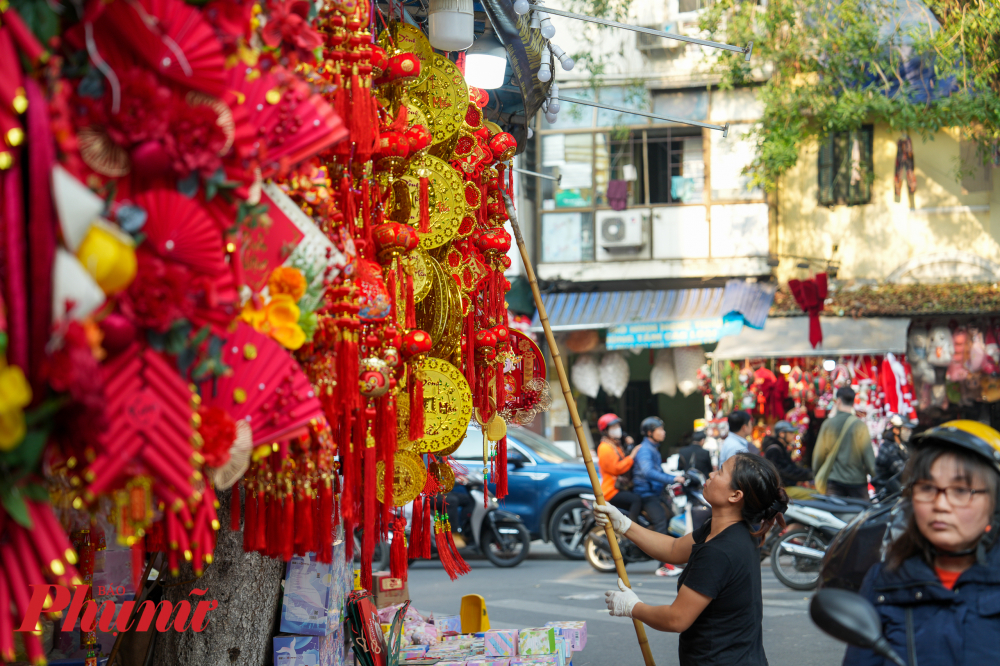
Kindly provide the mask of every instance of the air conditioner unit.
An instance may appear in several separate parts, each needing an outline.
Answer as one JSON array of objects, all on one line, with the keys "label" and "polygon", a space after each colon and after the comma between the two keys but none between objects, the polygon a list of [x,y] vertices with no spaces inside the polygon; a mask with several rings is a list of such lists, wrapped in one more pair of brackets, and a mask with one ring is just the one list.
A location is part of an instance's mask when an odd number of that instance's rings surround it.
[{"label": "air conditioner unit", "polygon": [[[663,38],[645,33],[637,32],[636,37],[637,50],[650,58],[664,57],[671,51],[679,49],[684,47],[686,43],[675,40]],[[660,30],[668,32],[676,32],[673,24],[665,24],[667,25],[643,26],[656,30]]]},{"label": "air conditioner unit", "polygon": [[600,246],[608,251],[633,249],[642,247],[644,243],[643,222],[649,211],[641,210],[626,210],[624,211],[598,211],[596,216],[597,226],[597,239]]}]

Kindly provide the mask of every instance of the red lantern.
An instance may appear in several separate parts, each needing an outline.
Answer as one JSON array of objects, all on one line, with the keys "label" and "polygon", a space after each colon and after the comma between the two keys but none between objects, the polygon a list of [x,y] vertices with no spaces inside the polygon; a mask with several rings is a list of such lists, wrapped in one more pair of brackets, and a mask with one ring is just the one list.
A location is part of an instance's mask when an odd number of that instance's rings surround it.
[{"label": "red lantern", "polygon": [[389,59],[384,49],[380,46],[376,44],[371,44],[369,48],[371,52],[369,58],[372,69],[372,76],[377,79],[382,76],[388,66]]},{"label": "red lantern", "polygon": [[496,345],[499,347],[505,346],[509,340],[510,336],[509,329],[504,325],[501,324],[493,327],[492,331],[497,341]]},{"label": "red lantern", "polygon": [[375,226],[372,230],[372,236],[378,260],[382,265],[388,265],[394,256],[407,254],[416,248],[419,244],[419,238],[415,229],[407,225],[395,222],[387,222]]},{"label": "red lantern", "polygon": [[404,132],[409,145],[410,155],[429,146],[433,138],[431,133],[428,128],[422,125],[415,125]]},{"label": "red lantern", "polygon": [[517,146],[516,142],[513,136],[506,132],[501,132],[492,137],[489,142],[489,146],[492,152],[494,159],[500,161],[506,161],[512,158],[516,152]]},{"label": "red lantern", "polygon": [[421,70],[421,61],[412,53],[402,53],[390,58],[382,82],[389,82],[405,84],[412,83],[419,77]]}]

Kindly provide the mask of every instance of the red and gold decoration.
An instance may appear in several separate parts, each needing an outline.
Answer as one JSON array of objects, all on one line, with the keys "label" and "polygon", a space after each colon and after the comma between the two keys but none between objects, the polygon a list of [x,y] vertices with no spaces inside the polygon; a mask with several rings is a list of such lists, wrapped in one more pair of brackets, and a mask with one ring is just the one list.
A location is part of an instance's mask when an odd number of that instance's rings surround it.
[{"label": "red and gold decoration", "polygon": [[[213,562],[217,530],[241,530],[244,550],[287,560],[305,552],[329,562],[342,525],[349,559],[360,531],[362,582],[370,588],[373,545],[393,532],[392,574],[405,578],[408,557],[430,558],[432,539],[451,577],[467,572],[440,507],[456,478],[449,462],[473,417],[484,425],[484,470],[500,498],[506,494],[506,426],[527,423],[548,405],[543,357],[528,337],[507,328],[508,217],[500,192],[510,193],[514,139],[485,117],[489,93],[468,87],[458,65],[433,50],[419,29],[374,14],[370,0],[324,3],[312,20],[307,3],[288,1],[187,3],[181,0],[89,1],[62,20],[59,36],[40,40],[12,6],[0,2],[0,465],[3,502],[0,518],[0,662],[15,659],[12,628],[25,611],[30,583],[78,583],[89,571],[98,521],[111,528],[107,536],[132,549],[134,582],[156,552],[175,576],[186,561],[197,575]],[[32,662],[44,659],[37,635],[25,634],[22,647]],[[230,515],[217,516],[220,492],[231,492]],[[403,505],[414,506],[408,541]]]}]

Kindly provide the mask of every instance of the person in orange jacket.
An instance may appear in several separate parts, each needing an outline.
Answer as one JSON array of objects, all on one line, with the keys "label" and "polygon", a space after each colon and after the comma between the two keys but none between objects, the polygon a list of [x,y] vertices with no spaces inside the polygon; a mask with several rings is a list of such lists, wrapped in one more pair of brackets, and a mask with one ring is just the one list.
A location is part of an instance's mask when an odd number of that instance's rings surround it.
[{"label": "person in orange jacket", "polygon": [[628,513],[630,520],[636,520],[642,508],[642,498],[632,491],[632,477],[631,472],[634,461],[635,450],[627,455],[625,447],[631,438],[623,434],[621,418],[611,412],[599,417],[598,426],[601,433],[601,440],[597,449],[599,466],[602,478],[602,491],[607,502]]}]

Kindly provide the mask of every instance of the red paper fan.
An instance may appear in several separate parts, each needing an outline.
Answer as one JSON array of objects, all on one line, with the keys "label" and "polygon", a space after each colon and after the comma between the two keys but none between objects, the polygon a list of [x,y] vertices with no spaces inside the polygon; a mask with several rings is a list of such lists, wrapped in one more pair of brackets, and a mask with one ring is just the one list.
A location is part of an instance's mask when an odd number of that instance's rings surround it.
[{"label": "red paper fan", "polygon": [[108,4],[95,24],[95,34],[101,55],[114,67],[115,61],[121,58],[120,48],[125,47],[157,73],[184,86],[219,97],[225,92],[226,68],[222,45],[210,25],[201,14],[201,10],[180,0],[118,0]]},{"label": "red paper fan", "polygon": [[290,167],[323,151],[346,138],[348,131],[342,120],[325,100],[312,92],[308,85],[278,68],[269,73],[237,67],[231,71],[225,100],[232,110],[236,127],[235,144],[237,154],[250,165],[259,166],[265,179],[282,169]]},{"label": "red paper fan", "polygon": [[254,445],[258,446],[304,433],[311,420],[322,418],[322,407],[308,379],[292,356],[276,342],[241,321],[224,343],[221,356],[224,363],[232,368],[232,374],[202,385],[202,397],[205,404],[223,408],[236,420],[245,420],[252,428]]},{"label": "red paper fan", "polygon": [[137,343],[101,366],[109,427],[100,438],[101,450],[95,459],[83,473],[83,477],[89,484],[85,493],[89,502],[98,494],[112,487],[128,466],[139,465],[143,469],[134,471],[152,476],[156,480],[172,487],[183,497],[190,497],[195,493],[191,481],[193,474],[191,437],[193,433],[192,418],[194,411],[191,392],[174,367],[158,353]]},{"label": "red paper fan", "polygon": [[196,271],[215,277],[230,271],[225,259],[225,251],[222,233],[215,218],[205,206],[197,200],[186,197],[178,192],[163,186],[134,195],[134,203],[146,211],[148,216],[142,231],[146,236],[146,243],[149,248],[164,259],[176,261],[184,264]]}]

